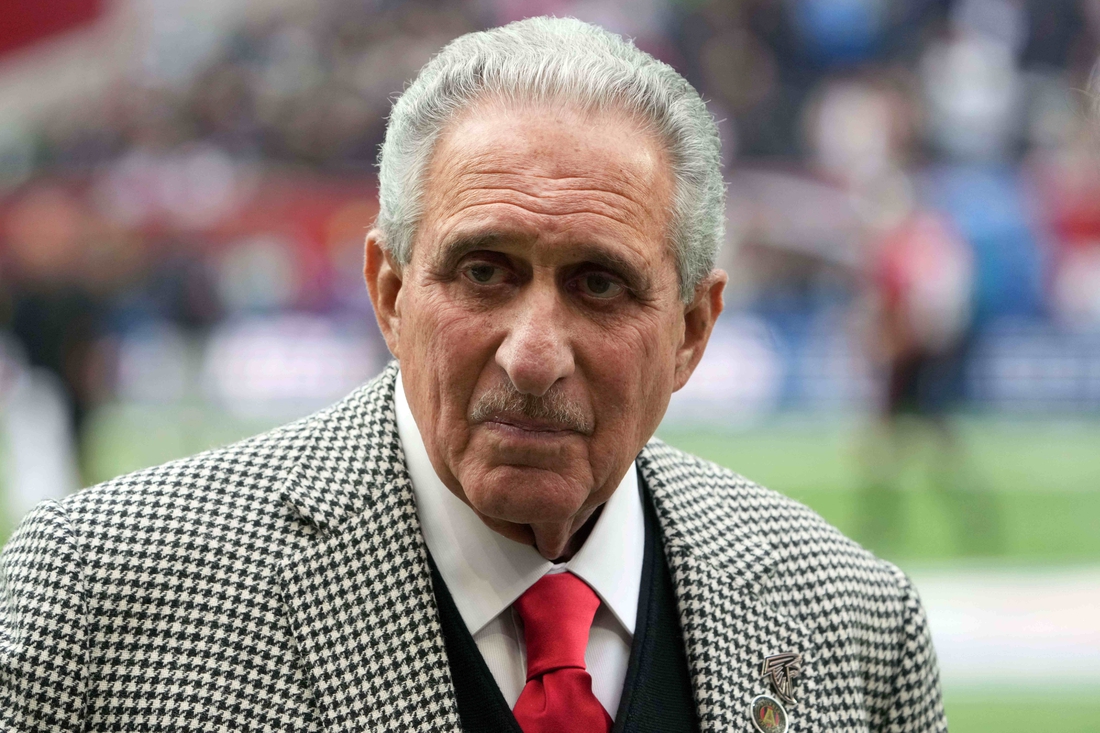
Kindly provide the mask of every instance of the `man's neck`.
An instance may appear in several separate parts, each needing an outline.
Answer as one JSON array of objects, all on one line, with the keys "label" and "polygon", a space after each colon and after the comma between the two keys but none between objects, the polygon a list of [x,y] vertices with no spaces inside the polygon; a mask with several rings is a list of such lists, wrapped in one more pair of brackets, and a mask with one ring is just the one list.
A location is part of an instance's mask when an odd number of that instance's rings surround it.
[{"label": "man's neck", "polygon": [[569,561],[582,548],[584,544],[602,513],[604,505],[600,505],[576,532],[572,535],[567,543],[564,553],[560,556],[551,560],[553,563],[564,563]]}]

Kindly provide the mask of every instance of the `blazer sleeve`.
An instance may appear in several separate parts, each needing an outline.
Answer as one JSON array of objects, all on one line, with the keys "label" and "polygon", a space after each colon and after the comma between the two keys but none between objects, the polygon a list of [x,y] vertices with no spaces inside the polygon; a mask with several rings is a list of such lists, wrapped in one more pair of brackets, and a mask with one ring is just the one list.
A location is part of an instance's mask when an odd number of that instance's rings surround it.
[{"label": "blazer sleeve", "polygon": [[896,674],[890,697],[887,701],[884,730],[890,733],[947,733],[947,724],[942,702],[937,661],[925,613],[916,590],[907,576],[896,567],[890,566],[899,581],[901,596],[901,615],[899,633],[899,652],[895,666]]},{"label": "blazer sleeve", "polygon": [[0,555],[0,731],[75,731],[81,727],[86,683],[86,653],[85,595],[81,559],[72,527],[61,504],[51,501],[39,505],[23,520]]}]

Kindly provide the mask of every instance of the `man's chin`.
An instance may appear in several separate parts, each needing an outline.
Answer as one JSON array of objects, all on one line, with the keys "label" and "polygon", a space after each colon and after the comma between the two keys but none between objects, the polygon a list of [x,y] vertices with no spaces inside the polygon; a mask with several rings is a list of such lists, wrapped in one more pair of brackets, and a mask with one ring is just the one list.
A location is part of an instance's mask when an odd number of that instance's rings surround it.
[{"label": "man's chin", "polygon": [[478,512],[478,515],[486,526],[498,534],[521,544],[532,546],[536,545],[534,532],[530,524],[520,524],[493,518]]},{"label": "man's chin", "polygon": [[[564,554],[572,555],[575,550],[577,530],[581,528],[577,523],[586,524],[575,514],[571,515],[563,521],[537,522],[519,523],[497,519],[477,512],[481,519],[488,527],[498,534],[518,543],[533,547],[548,560],[559,560]],[[588,535],[586,531],[577,535],[581,540]],[[588,511],[581,516],[593,516]]]},{"label": "man's chin", "polygon": [[496,529],[495,523],[526,526],[537,524],[570,522],[582,508],[590,494],[590,487],[575,482],[552,470],[522,466],[505,465],[495,467],[468,482],[462,481],[467,502],[490,527]]}]

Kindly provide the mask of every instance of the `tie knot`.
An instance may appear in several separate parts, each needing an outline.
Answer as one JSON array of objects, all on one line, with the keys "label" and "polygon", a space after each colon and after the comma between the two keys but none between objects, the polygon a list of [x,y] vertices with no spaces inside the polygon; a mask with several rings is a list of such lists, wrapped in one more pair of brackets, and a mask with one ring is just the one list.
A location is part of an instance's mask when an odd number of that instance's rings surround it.
[{"label": "tie knot", "polygon": [[567,572],[543,576],[514,602],[514,607],[523,621],[527,655],[527,681],[547,672],[568,667],[585,668],[585,652],[594,615],[600,604],[599,598],[591,588],[575,575]]}]

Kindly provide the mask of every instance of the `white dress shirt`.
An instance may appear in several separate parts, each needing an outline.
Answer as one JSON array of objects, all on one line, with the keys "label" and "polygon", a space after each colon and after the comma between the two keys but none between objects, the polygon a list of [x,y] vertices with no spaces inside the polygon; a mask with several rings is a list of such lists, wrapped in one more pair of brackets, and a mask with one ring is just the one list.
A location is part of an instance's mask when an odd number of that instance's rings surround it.
[{"label": "white dress shirt", "polygon": [[526,682],[526,651],[521,622],[511,608],[513,602],[546,573],[570,571],[585,581],[602,600],[593,622],[585,657],[595,696],[614,719],[624,684],[636,618],[644,551],[644,517],[634,464],[604,507],[583,547],[568,562],[556,564],[544,559],[533,547],[510,540],[488,528],[469,507],[447,489],[434,471],[407,401],[400,373],[395,388],[396,423],[414,490],[418,513],[426,544],[460,614],[509,706],[513,708]]}]

